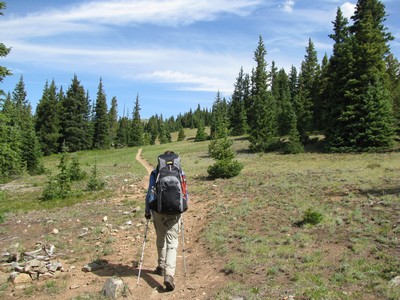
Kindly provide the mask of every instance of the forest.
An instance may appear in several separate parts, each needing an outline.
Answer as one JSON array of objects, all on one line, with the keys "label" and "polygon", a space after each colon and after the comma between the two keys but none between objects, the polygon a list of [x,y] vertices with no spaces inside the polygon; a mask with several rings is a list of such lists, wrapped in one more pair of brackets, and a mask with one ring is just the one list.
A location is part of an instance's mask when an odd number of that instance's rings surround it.
[{"label": "forest", "polygon": [[[129,147],[172,142],[171,133],[179,131],[178,141],[185,139],[185,128],[197,128],[196,141],[221,138],[227,136],[244,136],[249,139],[249,151],[258,152],[280,151],[286,154],[304,153],[304,147],[314,142],[319,142],[319,152],[359,152],[382,151],[394,149],[400,129],[400,65],[398,59],[391,53],[389,44],[394,38],[384,24],[386,17],[384,4],[376,0],[358,1],[354,15],[349,21],[338,7],[330,36],[333,44],[332,55],[325,54],[320,64],[314,43],[310,37],[300,68],[294,66],[288,71],[275,65],[274,61],[268,63],[266,47],[262,35],[254,52],[255,66],[249,74],[240,69],[231,96],[228,100],[217,91],[212,108],[198,106],[192,110],[167,118],[158,112],[145,121],[140,117],[140,98],[138,94],[133,102],[134,109],[131,115],[118,116],[118,99],[113,96],[109,107],[101,78],[99,82],[96,98],[92,100],[76,75],[72,78],[70,86],[65,90],[54,81],[44,83],[43,94],[34,110],[28,101],[23,76],[12,91],[0,91],[0,182],[6,182],[27,172],[31,175],[40,174],[45,171],[41,162],[42,157],[61,152],[64,148],[69,152],[116,147]],[[12,76],[12,71],[0,65],[0,82],[7,76]],[[5,57],[12,50],[0,42],[0,56]],[[6,6],[5,2],[0,2],[0,15]],[[210,127],[210,135],[205,133],[205,127]]]}]

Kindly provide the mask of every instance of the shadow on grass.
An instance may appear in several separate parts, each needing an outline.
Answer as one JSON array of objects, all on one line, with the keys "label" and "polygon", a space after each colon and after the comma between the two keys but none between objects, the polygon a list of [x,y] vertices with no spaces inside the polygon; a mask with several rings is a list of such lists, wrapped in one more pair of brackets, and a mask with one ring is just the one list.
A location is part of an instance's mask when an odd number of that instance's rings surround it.
[{"label": "shadow on grass", "polygon": [[366,196],[371,195],[375,196],[392,195],[399,195],[400,193],[400,187],[393,187],[391,188],[383,188],[375,189],[361,190],[360,193],[361,194]]}]

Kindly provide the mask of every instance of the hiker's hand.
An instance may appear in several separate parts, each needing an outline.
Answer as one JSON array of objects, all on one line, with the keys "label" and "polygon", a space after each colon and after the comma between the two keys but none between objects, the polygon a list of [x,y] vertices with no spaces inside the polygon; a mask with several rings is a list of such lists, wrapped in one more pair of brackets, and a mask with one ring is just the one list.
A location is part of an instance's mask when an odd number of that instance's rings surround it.
[{"label": "hiker's hand", "polygon": [[151,219],[151,213],[145,213],[145,217],[147,220]]}]

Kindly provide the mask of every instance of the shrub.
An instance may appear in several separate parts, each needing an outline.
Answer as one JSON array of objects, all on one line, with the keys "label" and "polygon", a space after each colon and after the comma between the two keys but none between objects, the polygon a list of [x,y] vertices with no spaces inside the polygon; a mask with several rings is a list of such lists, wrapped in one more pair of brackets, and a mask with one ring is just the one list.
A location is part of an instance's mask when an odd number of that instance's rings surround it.
[{"label": "shrub", "polygon": [[86,172],[82,171],[80,167],[79,161],[76,155],[75,155],[72,157],[71,164],[68,169],[68,171],[69,177],[71,181],[79,181],[85,178],[86,176]]},{"label": "shrub", "polygon": [[88,181],[87,185],[87,189],[91,191],[95,191],[103,189],[105,186],[105,181],[101,180],[103,179],[98,178],[97,168],[97,164],[96,161],[92,170],[92,173]]},{"label": "shrub", "polygon": [[313,211],[310,207],[304,214],[303,220],[302,223],[304,224],[308,224],[315,225],[320,223],[323,219],[323,215],[319,212]]},{"label": "shrub", "polygon": [[215,164],[208,167],[208,173],[211,178],[229,178],[237,176],[243,168],[243,164],[236,160],[227,159],[225,160],[217,160]]}]

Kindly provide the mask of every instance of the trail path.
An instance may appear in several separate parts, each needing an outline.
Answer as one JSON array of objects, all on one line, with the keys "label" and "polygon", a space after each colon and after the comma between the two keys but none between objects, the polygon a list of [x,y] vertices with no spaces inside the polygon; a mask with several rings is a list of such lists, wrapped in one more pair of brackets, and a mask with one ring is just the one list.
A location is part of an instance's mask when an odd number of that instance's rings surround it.
[{"label": "trail path", "polygon": [[[187,274],[185,278],[182,253],[182,239],[180,235],[179,242],[180,242],[178,250],[177,267],[175,279],[176,289],[172,292],[165,292],[163,285],[163,278],[154,273],[157,260],[157,251],[155,245],[155,236],[154,227],[150,224],[143,265],[140,282],[139,286],[129,284],[129,286],[135,286],[131,289],[134,299],[210,299],[211,292],[223,281],[222,274],[216,267],[215,263],[207,253],[199,238],[205,226],[207,210],[203,203],[197,200],[195,196],[190,195],[189,210],[184,214],[185,240],[185,251],[187,267]],[[136,158],[146,169],[149,175],[153,168],[151,165],[141,157],[141,149],[139,149]],[[147,189],[148,175],[143,182]],[[190,181],[188,184],[190,194]],[[137,275],[133,278],[137,281]]]}]

